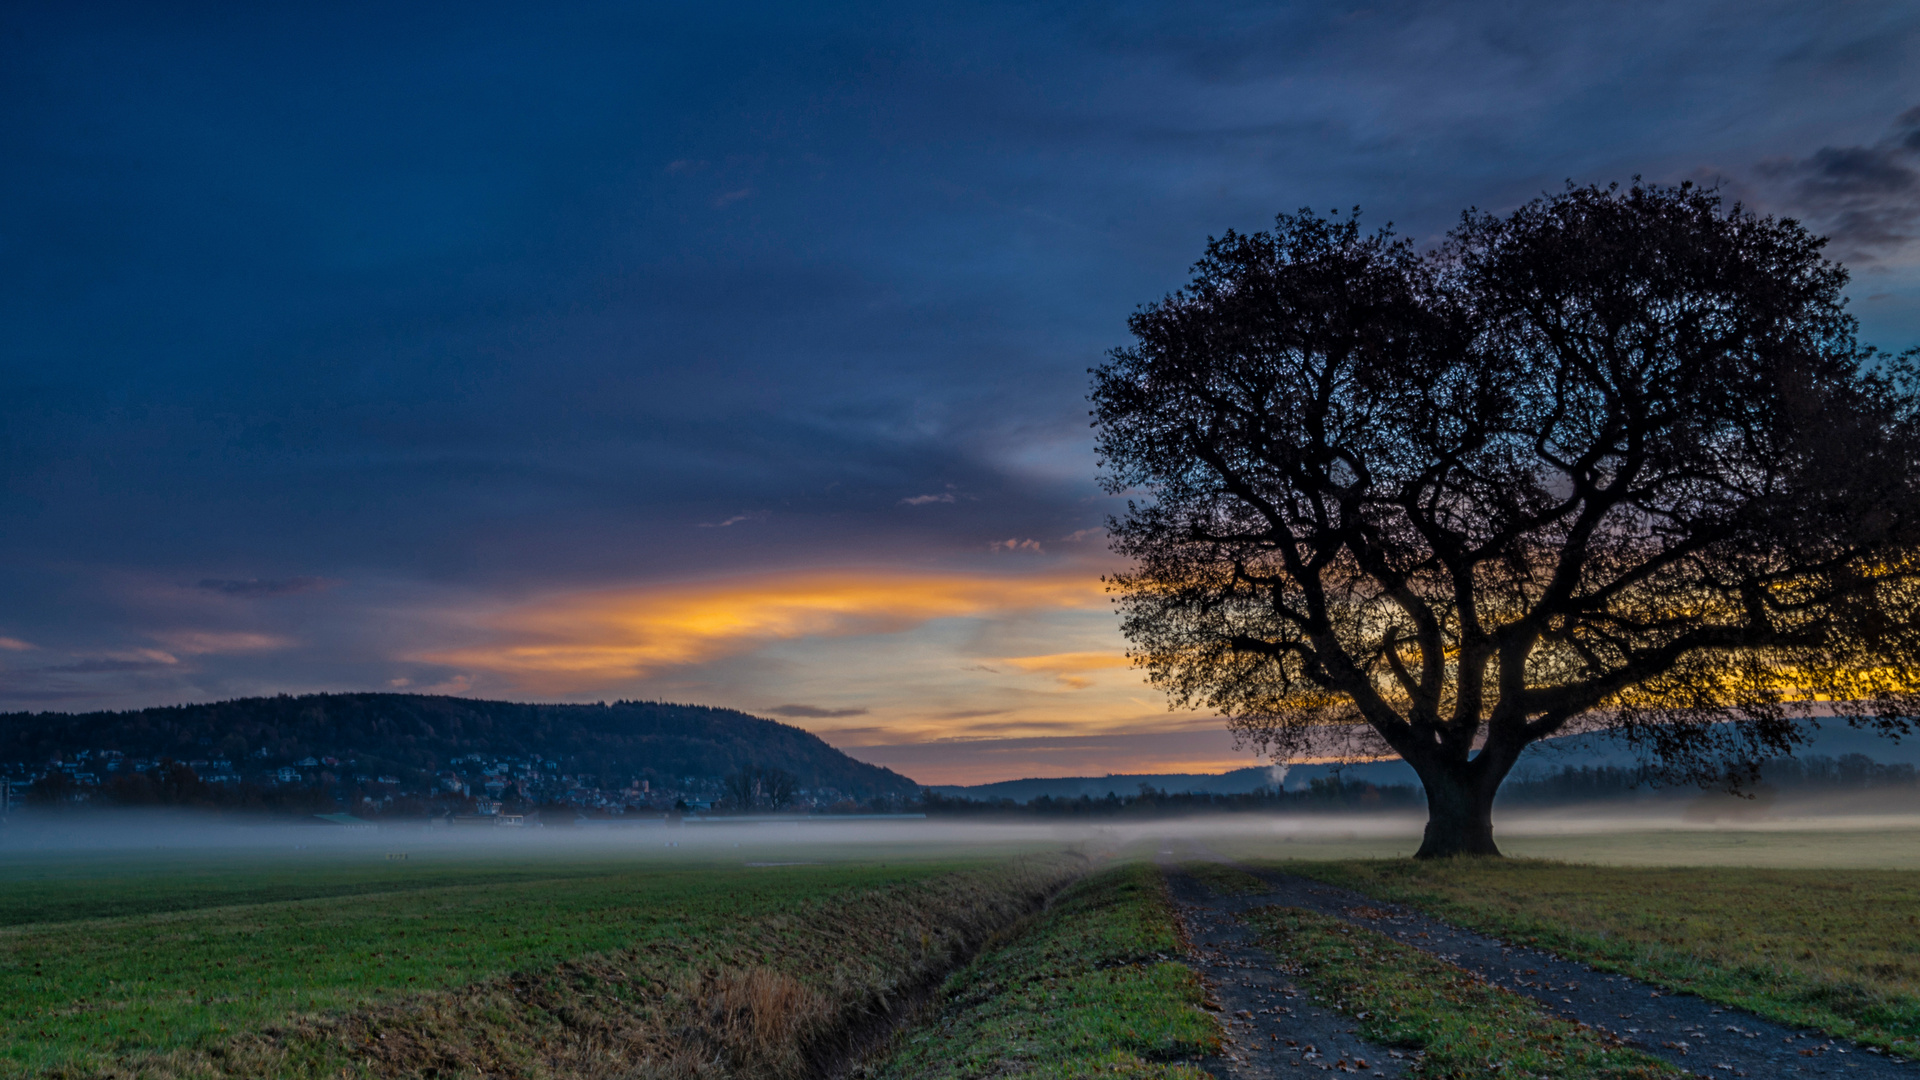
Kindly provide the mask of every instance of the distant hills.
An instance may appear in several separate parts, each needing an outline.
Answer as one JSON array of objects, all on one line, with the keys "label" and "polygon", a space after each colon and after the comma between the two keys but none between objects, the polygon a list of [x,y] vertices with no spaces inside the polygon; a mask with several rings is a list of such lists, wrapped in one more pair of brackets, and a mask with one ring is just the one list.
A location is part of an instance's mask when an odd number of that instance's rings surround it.
[{"label": "distant hills", "polygon": [[[1247,767],[1219,774],[1111,774],[1099,777],[1030,778],[975,785],[934,785],[930,789],[942,795],[991,802],[1004,799],[1023,804],[1041,796],[1059,799],[1126,797],[1138,795],[1143,785],[1168,794],[1242,795],[1264,788],[1298,792],[1307,789],[1313,780],[1330,778],[1337,772],[1342,780],[1386,787],[1402,785],[1418,788],[1420,781],[1412,768],[1399,758],[1343,765],[1321,764],[1291,766],[1284,770],[1284,781],[1277,779],[1281,770],[1269,767]],[[1629,768],[1637,762],[1631,750],[1603,736],[1587,735],[1553,739],[1528,747],[1511,780],[1518,782],[1573,766]],[[1896,742],[1836,721],[1824,725],[1798,757],[1805,759],[1861,753],[1877,762],[1920,765],[1920,739]]]},{"label": "distant hills", "polygon": [[898,773],[853,759],[803,729],[729,709],[635,701],[582,705],[529,704],[413,694],[350,693],[267,697],[117,712],[0,714],[0,763],[44,764],[57,754],[69,760],[81,752],[117,751],[129,757],[227,761],[238,772],[294,764],[310,758],[352,759],[357,769],[424,779],[469,755],[551,761],[555,772],[604,778],[609,783],[646,779],[657,788],[679,788],[687,778],[721,778],[750,765],[785,769],[805,788],[832,788],[862,798],[914,795],[919,785]]}]

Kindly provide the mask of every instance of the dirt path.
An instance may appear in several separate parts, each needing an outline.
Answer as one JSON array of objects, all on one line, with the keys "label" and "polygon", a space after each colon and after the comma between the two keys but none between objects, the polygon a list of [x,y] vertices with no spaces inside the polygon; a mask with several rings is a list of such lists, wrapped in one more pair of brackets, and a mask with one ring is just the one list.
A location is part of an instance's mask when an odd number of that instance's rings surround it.
[{"label": "dirt path", "polygon": [[[1612,1032],[1636,1047],[1706,1077],[1855,1077],[1864,1080],[1920,1080],[1920,1065],[1805,1029],[1786,1027],[1741,1010],[1718,1005],[1689,994],[1667,992],[1655,986],[1445,924],[1411,909],[1293,875],[1231,863],[1273,886],[1268,893],[1217,899],[1208,909],[1224,919],[1250,908],[1272,905],[1304,908],[1373,929],[1469,971],[1488,982],[1532,997],[1563,1017]],[[1205,853],[1199,857],[1227,863],[1227,859]]]},{"label": "dirt path", "polygon": [[1280,1076],[1299,1077],[1301,1067],[1372,1077],[1400,1077],[1407,1056],[1358,1039],[1352,1019],[1314,1004],[1311,995],[1273,967],[1271,957],[1254,943],[1254,936],[1236,917],[1240,898],[1221,898],[1165,860],[1163,864],[1180,918],[1193,944],[1192,965],[1217,999],[1225,1025],[1226,1047],[1222,1057],[1200,1063],[1221,1080],[1268,1080]]}]

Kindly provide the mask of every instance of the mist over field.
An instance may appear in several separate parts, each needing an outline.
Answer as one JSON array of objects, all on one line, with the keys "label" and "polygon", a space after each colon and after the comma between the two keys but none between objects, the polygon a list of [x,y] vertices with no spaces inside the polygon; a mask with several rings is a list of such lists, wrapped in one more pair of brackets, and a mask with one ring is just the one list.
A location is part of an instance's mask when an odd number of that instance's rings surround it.
[{"label": "mist over field", "polygon": [[[1423,808],[1404,811],[1204,814],[1146,819],[1008,819],[988,821],[909,817],[886,820],[831,819],[643,821],[584,827],[444,828],[412,822],[353,827],[262,820],[224,821],[203,814],[113,810],[57,816],[16,812],[0,830],[0,865],[18,871],[94,861],[115,873],[137,873],[179,861],[246,868],[389,860],[396,874],[429,863],[516,863],[586,859],[612,863],[780,866],[870,861],[997,857],[1021,852],[1070,848],[1098,856],[1150,854],[1173,841],[1250,858],[1404,858],[1418,846],[1426,819]],[[1778,793],[1762,790],[1756,797],[1669,790],[1642,793],[1644,797],[1506,809],[1496,814],[1496,835],[1508,855],[1605,864],[1803,866],[1920,868],[1920,791]]]}]

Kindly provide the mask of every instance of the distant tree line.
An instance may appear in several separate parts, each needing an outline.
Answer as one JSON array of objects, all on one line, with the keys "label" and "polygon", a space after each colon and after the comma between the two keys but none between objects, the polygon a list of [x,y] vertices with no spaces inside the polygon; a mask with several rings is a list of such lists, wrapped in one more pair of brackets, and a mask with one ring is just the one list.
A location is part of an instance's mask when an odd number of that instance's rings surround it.
[{"label": "distant tree line", "polygon": [[1246,793],[1168,792],[1142,783],[1137,794],[1056,798],[1044,795],[1019,804],[1010,799],[979,800],[943,795],[928,788],[922,795],[928,816],[1091,818],[1176,816],[1185,814],[1302,811],[1416,810],[1425,805],[1420,791],[1409,785],[1380,785],[1332,776],[1313,779],[1306,788],[1293,792],[1263,787]]},{"label": "distant tree line", "polygon": [[[1143,784],[1137,794],[1058,798],[1043,795],[1022,803],[1006,798],[986,800],[944,795],[928,788],[921,796],[929,816],[1090,818],[1171,816],[1198,813],[1418,810],[1425,805],[1425,793],[1410,785],[1380,785],[1333,776],[1314,778],[1305,788],[1292,792],[1266,788],[1235,794],[1194,792],[1171,793]],[[1501,793],[1500,805],[1576,803],[1622,798],[1659,786],[1659,774],[1644,767],[1604,766],[1565,766],[1547,773],[1510,779]],[[1855,752],[1837,757],[1781,758],[1764,764],[1761,784],[1780,790],[1856,790],[1915,787],[1920,781],[1914,765],[1880,763]]]},{"label": "distant tree line", "polygon": [[[1912,763],[1879,763],[1860,753],[1850,753],[1836,757],[1778,758],[1765,762],[1760,769],[1760,784],[1779,790],[1822,790],[1873,789],[1915,786],[1920,777]],[[1659,785],[1660,775],[1645,767],[1599,766],[1565,766],[1553,772],[1535,776],[1521,776],[1508,780],[1501,794],[1500,804],[1529,803],[1569,803],[1621,797]]]}]

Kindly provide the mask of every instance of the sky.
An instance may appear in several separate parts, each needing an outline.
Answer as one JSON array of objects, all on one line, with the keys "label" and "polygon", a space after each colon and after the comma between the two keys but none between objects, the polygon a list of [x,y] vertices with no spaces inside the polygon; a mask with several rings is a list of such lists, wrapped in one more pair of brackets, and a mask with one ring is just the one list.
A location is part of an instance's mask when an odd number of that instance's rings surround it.
[{"label": "sky", "polygon": [[535,701],[667,700],[731,707],[801,725],[851,753],[931,784],[1141,771],[1216,771],[1255,763],[1208,714],[1174,711],[1130,666],[1100,574],[1114,569],[1087,415],[1088,368],[1125,339],[1128,313],[1180,286],[1210,235],[1263,228],[1282,210],[1347,208],[1431,244],[1470,206],[1500,211],[1572,182],[1697,179],[1831,236],[1865,340],[1896,350],[1920,344],[1920,5],[1889,2],[921,4],[107,4],[9,3],[0,25],[0,710],[118,709],[284,692],[398,690]]}]

